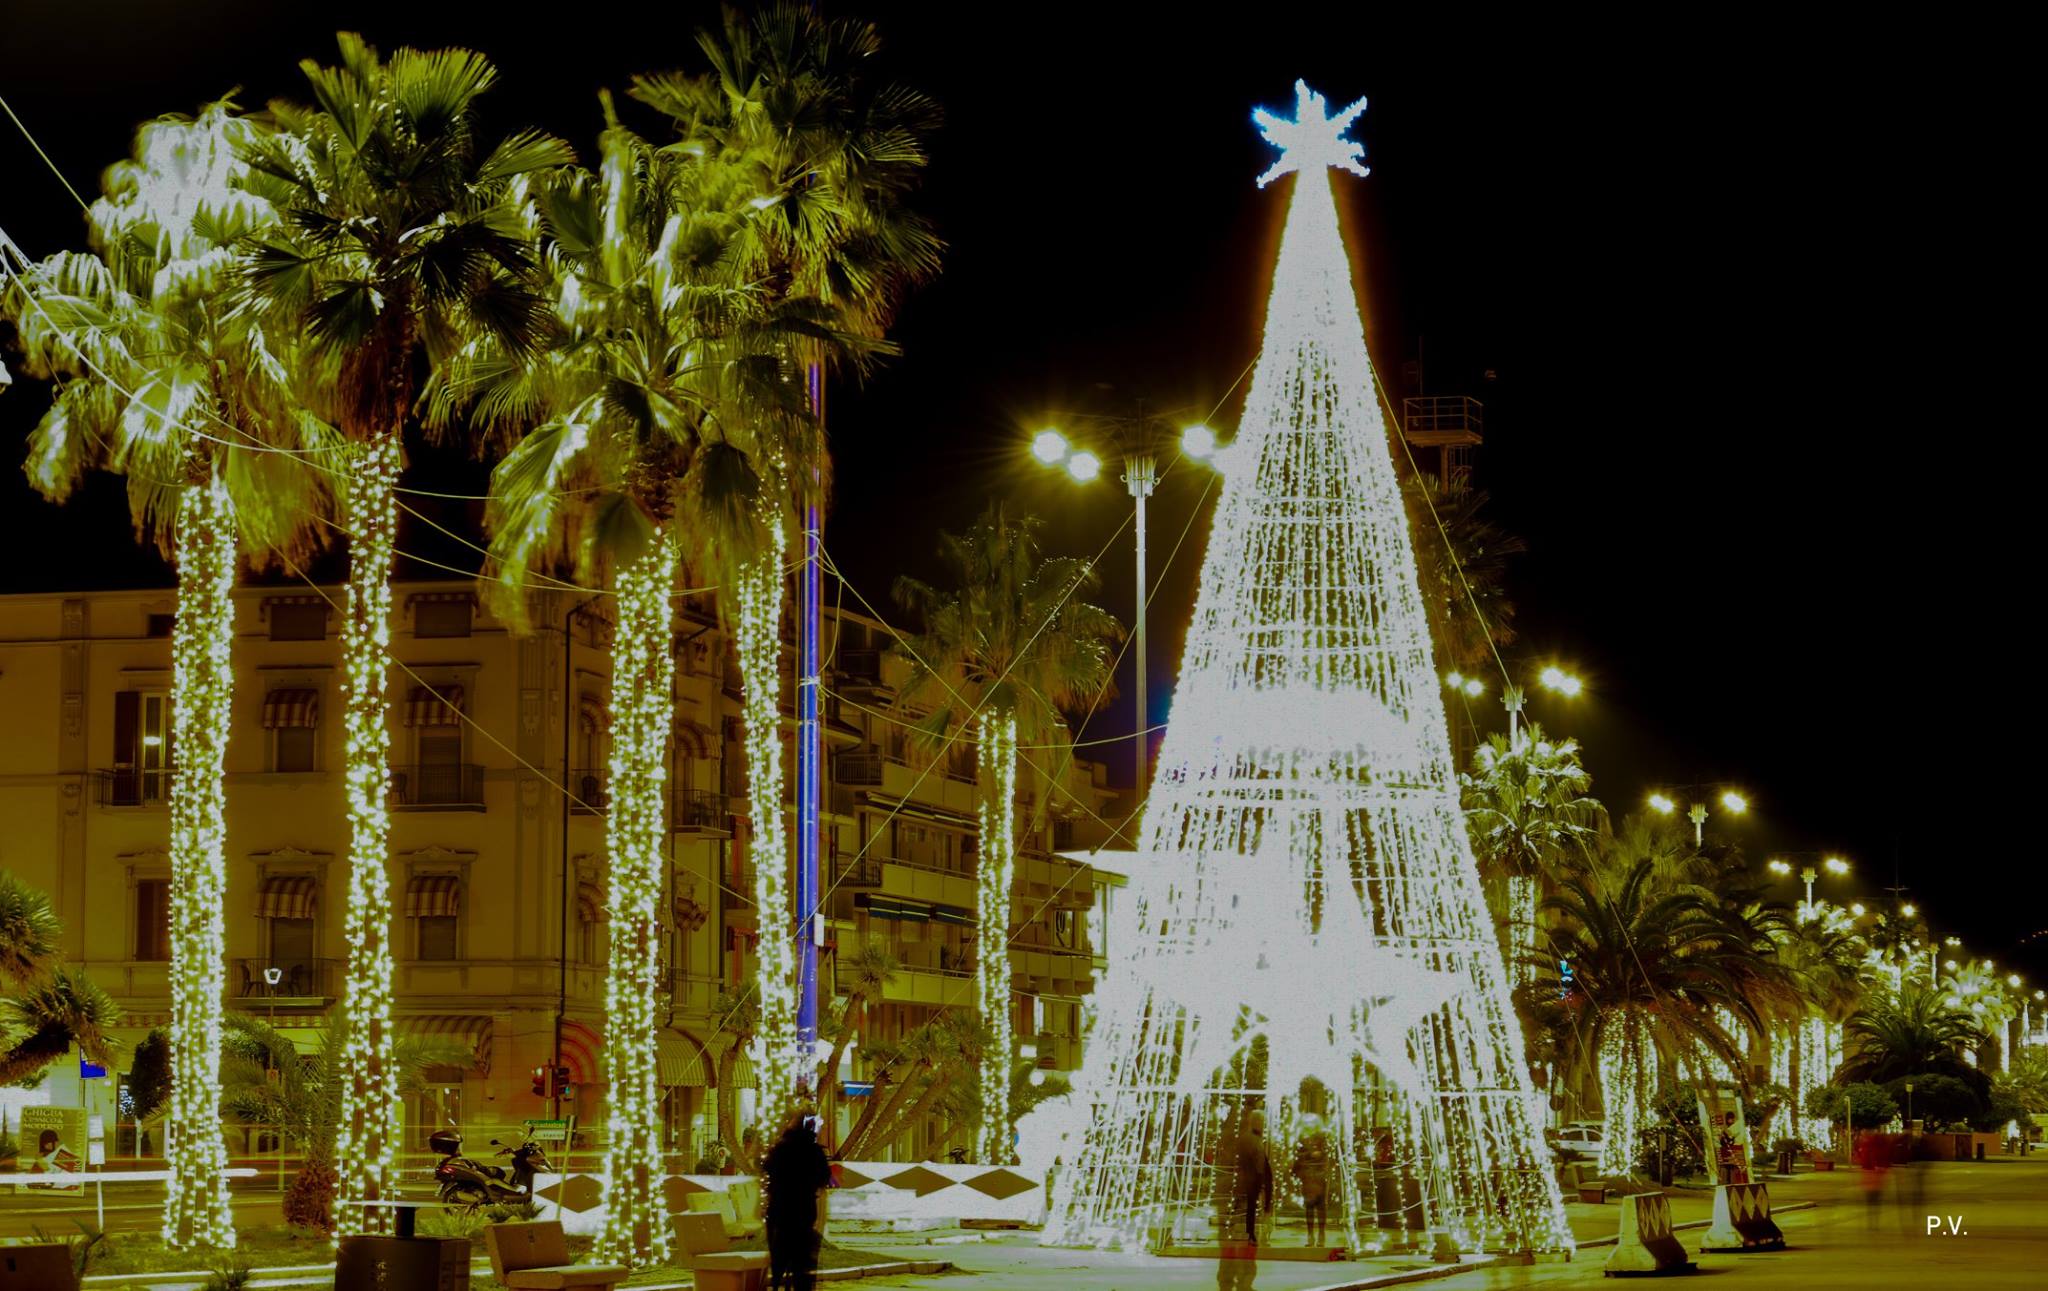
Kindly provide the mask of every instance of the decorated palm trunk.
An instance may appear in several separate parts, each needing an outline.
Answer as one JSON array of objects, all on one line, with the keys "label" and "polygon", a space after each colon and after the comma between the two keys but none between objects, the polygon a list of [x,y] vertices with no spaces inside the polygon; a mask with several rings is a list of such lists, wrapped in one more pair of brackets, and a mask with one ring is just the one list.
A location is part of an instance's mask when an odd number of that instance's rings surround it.
[{"label": "decorated palm trunk", "polygon": [[782,605],[782,528],[776,522],[761,554],[743,566],[738,578],[735,640],[741,673],[750,825],[749,842],[757,936],[756,985],[760,996],[756,1068],[760,1084],[756,1119],[765,1142],[773,1142],[793,1113],[800,1088],[807,1086],[815,1070],[813,1055],[798,1051],[795,938],[808,932],[797,928],[790,886],[791,858],[783,811],[785,787],[780,704],[780,617]]},{"label": "decorated palm trunk", "polygon": [[667,839],[667,758],[674,712],[673,591],[678,563],[677,542],[664,526],[642,555],[617,573],[617,617],[612,694],[614,719],[607,821],[609,938],[606,984],[607,1036],[604,1058],[608,1092],[606,1220],[597,1247],[605,1259],[641,1266],[665,1262],[669,1248],[669,1224],[663,1197],[659,1107],[655,1063],[660,935],[658,912],[664,886]]},{"label": "decorated palm trunk", "polygon": [[1631,1008],[1616,1010],[1604,1019],[1597,1060],[1605,1123],[1599,1167],[1603,1175],[1612,1177],[1632,1174],[1641,1132],[1647,1124],[1649,1107],[1655,1091],[1655,1054],[1647,1023],[1638,1012]]},{"label": "decorated palm trunk", "polygon": [[1015,814],[1018,723],[1012,713],[991,713],[978,724],[977,782],[980,787],[975,978],[977,1005],[990,1037],[979,1075],[982,1112],[976,1147],[977,1160],[990,1164],[1008,1164],[1011,1158],[1010,1066],[1013,1043],[1011,976],[1008,948],[1015,863]]},{"label": "decorated palm trunk", "polygon": [[1076,1096],[1088,1109],[1081,1145],[1055,1187],[1045,1242],[1128,1247],[1215,1238],[1215,1199],[1247,1112],[1263,1112],[1276,1162],[1312,1127],[1328,1135],[1331,1238],[1364,1249],[1391,1239],[1385,1229],[1428,1227],[1463,1247],[1554,1250],[1570,1246],[1500,949],[1465,828],[1415,563],[1326,166],[1355,169],[1356,147],[1339,137],[1363,103],[1333,120],[1303,86],[1299,121],[1261,120],[1288,154],[1267,178],[1298,167],[1257,366],[1237,442],[1224,454],[1224,478],[1174,702],[1142,828],[1134,898],[1139,939],[1109,970]]},{"label": "decorated palm trunk", "polygon": [[167,1178],[162,1236],[174,1248],[233,1247],[236,1242],[225,1171],[228,1163],[221,1123],[219,1069],[225,973],[223,914],[226,896],[224,759],[230,730],[236,541],[234,509],[223,482],[213,479],[188,486],[180,498],[175,532],[178,602],[173,631],[172,778],[170,801],[171,905],[171,1087],[164,1131]]},{"label": "decorated palm trunk", "polygon": [[387,715],[388,658],[391,640],[391,595],[400,445],[394,433],[359,446],[345,479],[344,512],[352,538],[342,638],[346,810],[350,830],[348,894],[343,937],[349,953],[343,998],[344,1039],[341,1057],[341,1110],[336,1145],[340,1200],[335,1219],[340,1233],[390,1232],[393,1211],[346,1204],[384,1199],[390,1190],[400,1112],[399,1083],[392,1059],[393,913],[388,870],[390,769]]}]

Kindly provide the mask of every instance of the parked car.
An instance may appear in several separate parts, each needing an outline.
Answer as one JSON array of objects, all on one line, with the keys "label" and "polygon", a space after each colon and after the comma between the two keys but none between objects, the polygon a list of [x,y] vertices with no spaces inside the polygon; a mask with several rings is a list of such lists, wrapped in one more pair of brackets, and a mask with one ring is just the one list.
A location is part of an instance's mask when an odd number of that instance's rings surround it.
[{"label": "parked car", "polygon": [[1604,1127],[1597,1124],[1577,1123],[1557,1131],[1551,1141],[1562,1160],[1569,1162],[1598,1160],[1604,1144]]}]

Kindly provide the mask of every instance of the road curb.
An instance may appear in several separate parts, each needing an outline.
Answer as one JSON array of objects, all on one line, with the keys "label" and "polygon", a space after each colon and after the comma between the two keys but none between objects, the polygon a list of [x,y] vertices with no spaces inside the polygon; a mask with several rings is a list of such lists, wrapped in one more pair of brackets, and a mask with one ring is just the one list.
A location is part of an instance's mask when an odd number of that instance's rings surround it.
[{"label": "road curb", "polygon": [[[1818,1204],[1813,1201],[1802,1201],[1773,1206],[1771,1213],[1776,1214],[1812,1209]],[[1580,1250],[1614,1245],[1619,1239],[1618,1235],[1591,1239],[1577,1243]],[[1697,1229],[1709,1227],[1714,1221],[1707,1219],[1673,1224],[1673,1231]]]},{"label": "road curb", "polygon": [[1308,1289],[1308,1291],[1368,1291],[1372,1289],[1440,1279],[1474,1271],[1516,1262],[1508,1257],[1490,1254],[1432,1268],[1409,1270],[1360,1279],[1329,1284]]}]

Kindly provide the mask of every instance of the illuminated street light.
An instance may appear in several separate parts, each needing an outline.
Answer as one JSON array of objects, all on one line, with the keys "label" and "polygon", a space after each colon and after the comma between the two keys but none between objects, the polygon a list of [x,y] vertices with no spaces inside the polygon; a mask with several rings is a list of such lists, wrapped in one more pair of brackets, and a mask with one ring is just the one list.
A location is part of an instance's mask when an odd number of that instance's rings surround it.
[{"label": "illuminated street light", "polygon": [[1583,690],[1582,680],[1554,666],[1549,666],[1542,670],[1539,680],[1546,688],[1569,697],[1577,697]]},{"label": "illuminated street light", "polygon": [[1047,429],[1040,432],[1035,438],[1032,445],[1032,453],[1042,463],[1048,465],[1056,464],[1066,457],[1069,450],[1068,442],[1058,430]]},{"label": "illuminated street light", "polygon": [[1649,806],[1660,814],[1669,815],[1676,811],[1676,804],[1674,800],[1660,793],[1651,793],[1647,800]]},{"label": "illuminated street light", "polygon": [[1824,862],[1824,866],[1829,873],[1840,876],[1849,873],[1850,867],[1847,861],[1839,857],[1828,857]]},{"label": "illuminated street light", "polygon": [[1911,918],[1917,916],[1917,907],[1911,903],[1907,903],[1901,907],[1901,913],[1904,917]]},{"label": "illuminated street light", "polygon": [[2017,989],[2021,984],[2022,980],[2018,974],[2010,974],[2007,979],[2008,985]]},{"label": "illuminated street light", "polygon": [[1850,909],[1853,916],[1860,918],[1867,914],[1867,909],[1862,903],[1852,903]]},{"label": "illuminated street light", "polygon": [[1958,964],[1956,960],[1951,959],[1944,962],[1943,966],[1947,971],[1954,972],[1958,970]]},{"label": "illuminated street light", "polygon": [[1476,698],[1484,694],[1485,686],[1481,681],[1475,678],[1470,678],[1465,681],[1463,689],[1467,696]]},{"label": "illuminated street light", "polygon": [[1789,876],[1792,872],[1792,867],[1785,861],[1778,859],[1772,859],[1767,862],[1767,868],[1773,873],[1782,876]]},{"label": "illuminated street light", "polygon": [[1748,808],[1748,802],[1743,795],[1733,790],[1727,790],[1722,793],[1720,800],[1725,809],[1734,814],[1744,814]]},{"label": "illuminated street light", "polygon": [[1215,450],[1216,444],[1214,433],[1205,425],[1197,424],[1186,427],[1183,432],[1181,442],[1181,450],[1184,455],[1199,460],[1207,459]]},{"label": "illuminated street light", "polygon": [[1951,947],[1958,947],[1962,944],[1959,937],[1951,935],[1944,939],[1944,945]]},{"label": "illuminated street light", "polygon": [[1091,453],[1083,451],[1074,454],[1067,459],[1067,469],[1071,477],[1078,482],[1084,483],[1091,482],[1099,476],[1101,464],[1099,459]]}]

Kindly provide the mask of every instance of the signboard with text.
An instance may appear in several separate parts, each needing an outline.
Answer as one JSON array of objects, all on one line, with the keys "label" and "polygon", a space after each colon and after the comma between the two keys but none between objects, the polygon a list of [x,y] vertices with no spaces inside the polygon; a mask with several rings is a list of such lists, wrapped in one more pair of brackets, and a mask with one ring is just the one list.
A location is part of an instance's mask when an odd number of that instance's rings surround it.
[{"label": "signboard with text", "polygon": [[[19,1168],[27,1174],[79,1171],[88,1159],[88,1117],[83,1107],[30,1106],[21,1108],[18,1120],[20,1148]],[[61,1186],[22,1181],[17,1184],[18,1191],[82,1191],[82,1185]]]}]

